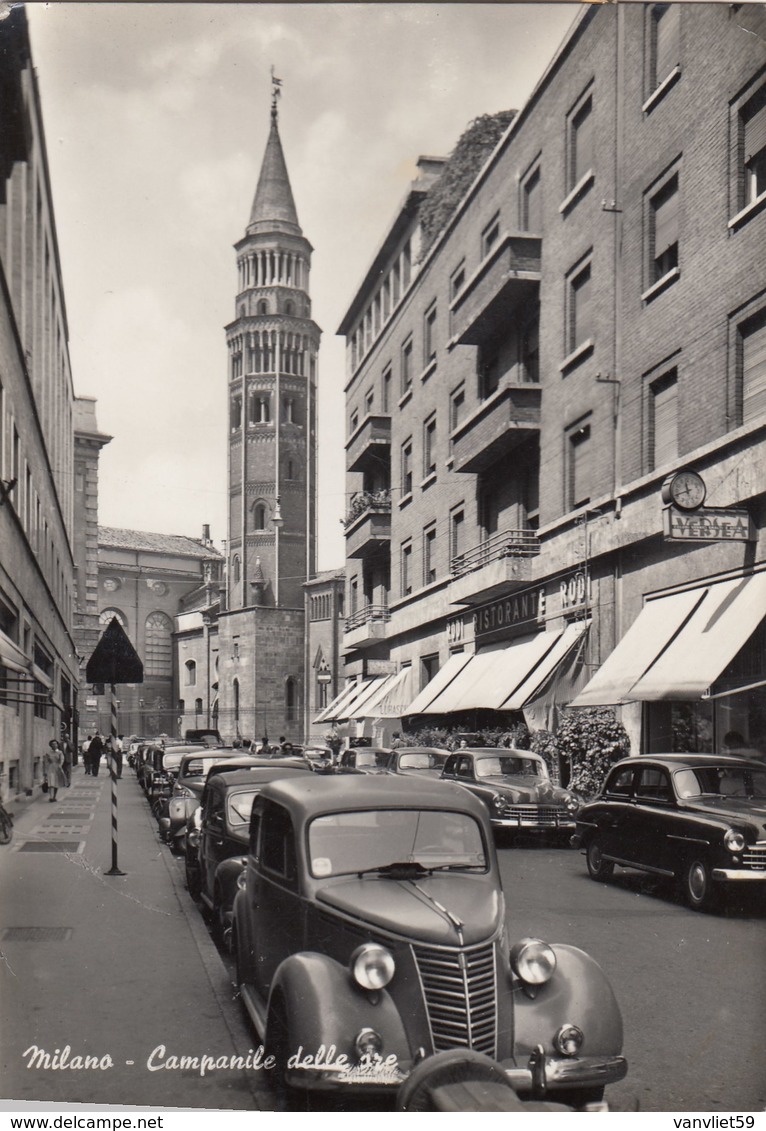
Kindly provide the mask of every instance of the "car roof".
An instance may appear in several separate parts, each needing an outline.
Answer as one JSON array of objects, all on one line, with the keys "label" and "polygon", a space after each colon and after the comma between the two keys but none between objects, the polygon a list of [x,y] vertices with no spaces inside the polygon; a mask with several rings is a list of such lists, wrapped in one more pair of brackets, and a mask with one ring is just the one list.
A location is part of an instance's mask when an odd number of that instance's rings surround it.
[{"label": "car roof", "polygon": [[303,766],[278,766],[273,764],[269,766],[254,766],[249,769],[238,769],[231,773],[216,773],[209,777],[208,784],[211,788],[223,790],[246,786],[257,788],[264,784],[283,778],[288,778],[295,774],[311,774],[310,768]]},{"label": "car roof", "polygon": [[625,767],[632,765],[638,766],[650,764],[659,764],[668,769],[689,768],[700,768],[713,765],[721,766],[744,767],[766,769],[766,764],[758,759],[731,755],[704,754],[693,752],[686,753],[664,753],[637,755],[622,760],[614,765]]},{"label": "car roof", "polygon": [[532,758],[538,760],[543,760],[542,756],[530,750],[525,750],[508,747],[482,747],[478,748],[469,748],[457,749],[451,753],[463,755],[467,754],[477,756],[487,755],[495,757],[499,755],[519,756]]},{"label": "car roof", "polygon": [[407,747],[397,747],[394,752],[397,754],[407,753],[405,754],[416,753],[433,753],[438,754],[447,755],[451,752],[443,748],[428,746],[409,746]]},{"label": "car roof", "polygon": [[427,808],[466,811],[477,817],[484,823],[487,819],[487,807],[462,786],[430,779],[406,778],[393,775],[326,776],[311,774],[276,781],[264,787],[261,796],[284,805],[300,821],[322,813],[382,808]]}]

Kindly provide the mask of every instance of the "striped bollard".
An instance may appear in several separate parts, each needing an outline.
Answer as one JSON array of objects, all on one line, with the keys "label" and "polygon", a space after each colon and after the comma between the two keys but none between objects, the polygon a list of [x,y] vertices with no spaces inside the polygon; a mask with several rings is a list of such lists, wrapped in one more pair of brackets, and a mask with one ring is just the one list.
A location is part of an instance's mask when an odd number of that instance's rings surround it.
[{"label": "striped bollard", "polygon": [[111,740],[109,758],[109,764],[111,783],[111,827],[112,849],[112,866],[106,875],[122,876],[126,874],[118,868],[118,834],[116,762],[114,746],[117,736],[117,705],[115,689],[115,685],[111,683]]}]

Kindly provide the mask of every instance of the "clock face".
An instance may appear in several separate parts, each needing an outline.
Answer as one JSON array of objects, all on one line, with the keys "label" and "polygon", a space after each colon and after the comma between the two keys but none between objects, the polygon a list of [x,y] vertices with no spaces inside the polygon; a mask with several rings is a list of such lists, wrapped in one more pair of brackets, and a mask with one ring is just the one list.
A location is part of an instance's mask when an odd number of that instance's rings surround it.
[{"label": "clock face", "polygon": [[692,471],[680,471],[672,477],[667,485],[669,500],[681,509],[692,510],[702,505],[706,496],[706,488],[703,480],[698,474]]}]

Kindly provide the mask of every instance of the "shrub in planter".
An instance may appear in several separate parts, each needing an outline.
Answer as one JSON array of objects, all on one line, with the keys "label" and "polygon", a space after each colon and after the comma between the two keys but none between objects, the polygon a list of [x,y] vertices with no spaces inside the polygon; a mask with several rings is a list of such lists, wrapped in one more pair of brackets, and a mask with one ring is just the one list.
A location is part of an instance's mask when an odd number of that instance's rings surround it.
[{"label": "shrub in planter", "polygon": [[547,730],[536,730],[531,733],[530,744],[531,751],[542,756],[546,762],[552,781],[558,785],[560,779],[559,764],[559,748],[556,736]]},{"label": "shrub in planter", "polygon": [[590,797],[598,792],[612,764],[630,753],[630,742],[626,730],[617,720],[613,710],[606,707],[590,707],[565,710],[556,736],[559,752],[569,764],[570,773],[569,788]]}]

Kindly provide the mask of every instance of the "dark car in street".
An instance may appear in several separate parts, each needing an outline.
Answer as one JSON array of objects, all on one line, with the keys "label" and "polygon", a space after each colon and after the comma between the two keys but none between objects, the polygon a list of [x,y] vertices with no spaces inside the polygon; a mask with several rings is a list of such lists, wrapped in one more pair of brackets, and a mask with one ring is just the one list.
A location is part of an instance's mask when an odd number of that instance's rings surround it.
[{"label": "dark car in street", "polygon": [[506,907],[487,808],[467,791],[443,782],[406,780],[388,774],[323,777],[312,773],[265,785],[253,806],[247,862],[234,903],[232,944],[241,999],[284,1087],[372,1092],[395,1090],[421,1058],[445,1049],[470,1048],[500,1061],[518,1093],[579,1104],[593,1101],[607,1084],[625,1076],[621,1015],[608,980],[593,958],[574,946],[516,935],[512,906]]},{"label": "dark car in street", "polygon": [[612,768],[599,795],[580,810],[572,843],[584,852],[590,877],[600,882],[611,879],[615,866],[638,870],[676,882],[689,906],[696,910],[713,906],[718,895],[739,885],[766,885],[766,765],[762,762],[736,757],[687,753],[644,755],[623,760]]},{"label": "dark car in street", "polygon": [[439,778],[449,757],[449,751],[437,748],[422,747],[402,747],[394,749],[389,768],[392,773],[410,776]]},{"label": "dark car in street", "polygon": [[575,794],[552,783],[546,763],[541,756],[527,750],[482,747],[477,749],[463,749],[450,754],[442,774],[443,779],[453,781],[467,788],[486,805],[493,827],[510,831],[572,832],[575,827],[575,815],[581,802]]},{"label": "dark car in street", "polygon": [[210,912],[216,932],[222,940],[229,926],[238,879],[246,860],[251,812],[254,800],[264,786],[274,780],[311,772],[308,766],[286,765],[274,759],[269,766],[256,765],[231,771],[225,765],[214,767],[206,782],[202,795],[197,828],[188,830],[186,850],[186,874],[187,888],[194,899],[200,901]]},{"label": "dark car in street", "polygon": [[346,773],[380,774],[388,772],[394,752],[387,748],[380,748],[368,746],[360,746],[347,749],[342,752],[338,761],[338,767],[341,772]]},{"label": "dark car in street", "polygon": [[159,824],[161,838],[175,854],[184,850],[184,834],[187,822],[199,805],[203,789],[210,769],[216,764],[242,755],[241,751],[228,747],[216,749],[197,747],[195,752],[185,754],[181,760],[168,804],[167,812],[160,817]]}]

